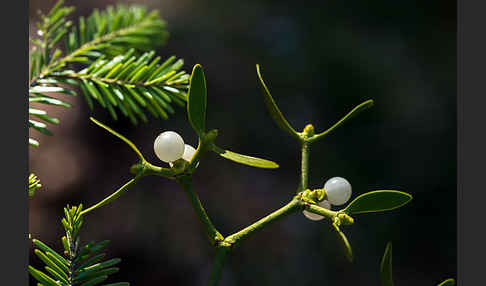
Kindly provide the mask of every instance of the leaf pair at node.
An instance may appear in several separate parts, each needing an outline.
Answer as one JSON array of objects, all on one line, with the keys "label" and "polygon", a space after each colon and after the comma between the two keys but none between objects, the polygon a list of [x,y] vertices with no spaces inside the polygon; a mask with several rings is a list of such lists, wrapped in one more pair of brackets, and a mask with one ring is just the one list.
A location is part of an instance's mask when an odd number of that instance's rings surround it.
[{"label": "leaf pair at node", "polygon": [[326,135],[352,118],[361,112],[369,108],[373,105],[373,100],[368,100],[360,104],[354,108],[347,114],[336,123],[332,126],[326,130],[318,134],[306,134],[306,132],[299,133],[289,124],[278,107],[275,101],[271,95],[269,90],[265,83],[261,74],[259,64],[256,65],[257,75],[259,80],[261,84],[261,88],[265,103],[266,107],[277,126],[291,136],[299,141],[314,142],[322,138]]},{"label": "leaf pair at node", "polygon": [[[239,154],[219,147],[214,144],[214,142],[208,142],[206,130],[206,119],[207,97],[206,81],[203,69],[201,65],[195,65],[192,72],[189,85],[187,109],[189,122],[199,137],[200,142],[209,144],[209,149],[224,158],[241,164],[261,168],[278,168],[278,164],[271,161],[244,155]],[[200,150],[201,144],[199,144],[198,149],[196,153]]]}]

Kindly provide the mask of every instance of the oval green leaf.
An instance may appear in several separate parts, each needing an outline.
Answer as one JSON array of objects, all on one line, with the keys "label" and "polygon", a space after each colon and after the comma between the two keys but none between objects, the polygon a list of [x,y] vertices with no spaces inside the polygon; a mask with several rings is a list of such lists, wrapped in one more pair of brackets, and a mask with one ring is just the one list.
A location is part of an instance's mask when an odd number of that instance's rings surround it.
[{"label": "oval green leaf", "polygon": [[267,108],[272,118],[279,128],[286,132],[296,139],[301,140],[299,134],[292,128],[279,109],[271,95],[267,87],[264,82],[261,74],[259,65],[257,63],[256,68],[258,77],[261,84],[262,93],[264,97],[264,101]]},{"label": "oval green leaf", "polygon": [[359,196],[352,201],[344,210],[347,214],[356,214],[374,212],[386,211],[395,209],[400,207],[408,203],[412,198],[410,194],[403,192],[391,190],[380,190],[368,192]]},{"label": "oval green leaf", "polygon": [[445,280],[439,284],[437,285],[440,286],[454,286],[455,284],[455,280],[452,278],[450,278]]},{"label": "oval green leaf", "polygon": [[346,122],[347,121],[352,118],[359,114],[361,112],[373,106],[373,100],[370,99],[362,103],[355,107],[347,114],[336,123],[325,131],[316,135],[308,141],[312,142],[316,141],[322,138],[329,133]]},{"label": "oval green leaf", "polygon": [[207,97],[206,82],[203,69],[201,65],[196,64],[193,69],[190,79],[188,94],[188,100],[187,107],[188,117],[189,121],[195,131],[200,137],[204,134],[205,130],[206,110],[207,101]]},{"label": "oval green leaf", "polygon": [[261,168],[274,169],[279,167],[280,166],[276,163],[272,161],[267,160],[249,156],[243,155],[227,150],[225,150],[214,145],[213,146],[212,150],[224,158],[238,163],[254,167]]},{"label": "oval green leaf", "polygon": [[392,271],[392,246],[391,242],[388,242],[386,246],[385,251],[380,264],[380,272],[381,282],[382,286],[393,286]]}]

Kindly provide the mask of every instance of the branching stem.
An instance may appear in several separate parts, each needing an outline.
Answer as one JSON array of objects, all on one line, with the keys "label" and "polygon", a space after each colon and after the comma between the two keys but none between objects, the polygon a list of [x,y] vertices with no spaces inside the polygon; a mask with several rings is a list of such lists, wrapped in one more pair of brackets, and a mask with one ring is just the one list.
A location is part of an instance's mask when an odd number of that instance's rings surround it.
[{"label": "branching stem", "polygon": [[237,232],[225,238],[225,242],[229,243],[234,247],[240,242],[248,237],[252,234],[257,232],[273,222],[299,210],[304,206],[300,199],[295,198],[284,206],[252,224]]}]

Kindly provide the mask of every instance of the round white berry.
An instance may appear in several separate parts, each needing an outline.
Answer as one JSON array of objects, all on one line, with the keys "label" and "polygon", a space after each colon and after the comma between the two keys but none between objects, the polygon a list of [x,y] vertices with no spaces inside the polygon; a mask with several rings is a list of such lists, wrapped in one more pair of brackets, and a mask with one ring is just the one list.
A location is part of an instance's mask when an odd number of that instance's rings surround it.
[{"label": "round white berry", "polygon": [[173,131],[165,131],[158,136],[155,140],[154,145],[154,149],[155,153],[160,160],[167,163],[175,161],[179,159],[183,156],[184,152],[184,142],[181,136],[177,133]]},{"label": "round white berry", "polygon": [[[304,210],[303,212],[304,216],[311,220],[318,221],[323,219],[326,217]],[[318,204],[320,207],[331,210],[331,205],[328,200],[324,200]]]},{"label": "round white berry", "polygon": [[[196,151],[197,150],[190,145],[186,144],[185,144],[184,148],[184,152],[182,156],[182,160],[183,159],[188,162],[190,162]],[[173,167],[173,163],[171,162],[169,162],[170,167]]]},{"label": "round white berry", "polygon": [[190,145],[186,144],[185,145],[184,152],[182,156],[182,160],[183,159],[186,161],[190,162],[193,156],[196,151],[196,149]]},{"label": "round white berry", "polygon": [[345,179],[341,177],[334,177],[325,182],[324,188],[327,198],[332,205],[342,205],[346,203],[350,198],[352,193],[352,189],[350,183]]}]

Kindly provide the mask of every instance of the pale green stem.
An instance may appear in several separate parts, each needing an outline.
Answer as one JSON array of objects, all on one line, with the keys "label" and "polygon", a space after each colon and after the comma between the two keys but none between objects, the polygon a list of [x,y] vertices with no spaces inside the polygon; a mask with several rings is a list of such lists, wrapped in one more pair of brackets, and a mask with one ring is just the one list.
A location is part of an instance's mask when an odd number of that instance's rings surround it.
[{"label": "pale green stem", "polygon": [[271,223],[292,213],[297,211],[303,207],[302,202],[300,199],[295,198],[287,204],[281,208],[275,211],[247,227],[241,230],[236,233],[229,236],[224,240],[234,246],[235,245],[252,234],[255,233]]},{"label": "pale green stem", "polygon": [[173,179],[173,177],[178,174],[172,169],[166,168],[165,168],[153,165],[147,162],[141,162],[136,164],[131,167],[131,172],[137,174],[142,177],[145,176],[152,175],[161,176],[167,178]]},{"label": "pale green stem", "polygon": [[103,206],[118,198],[124,193],[126,192],[129,187],[133,185],[138,181],[139,177],[136,177],[131,180],[121,187],[116,191],[101,201],[94,205],[88,208],[83,210],[80,214],[83,215],[93,210]]},{"label": "pale green stem", "polygon": [[310,144],[310,143],[305,141],[302,144],[302,149],[301,170],[301,191],[305,191],[308,187],[309,167]]},{"label": "pale green stem", "polygon": [[192,176],[184,176],[177,179],[177,180],[183,187],[187,196],[190,201],[200,220],[203,225],[204,225],[206,233],[210,241],[214,246],[218,241],[222,241],[224,238],[212,223],[207,214],[199,199],[198,195],[193,191],[192,182]]},{"label": "pale green stem", "polygon": [[330,219],[332,219],[338,214],[336,211],[332,211],[312,204],[306,204],[306,210],[312,213],[320,215]]}]

